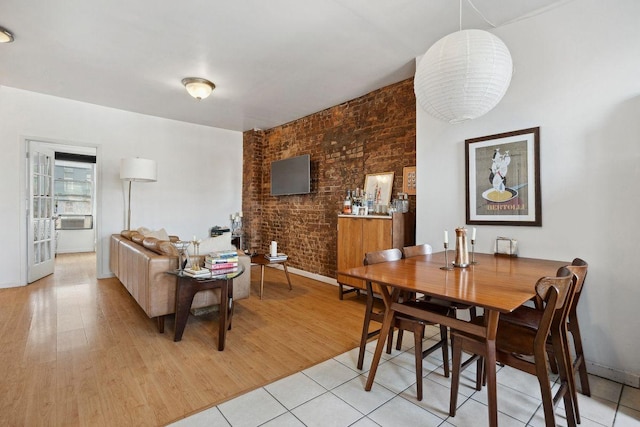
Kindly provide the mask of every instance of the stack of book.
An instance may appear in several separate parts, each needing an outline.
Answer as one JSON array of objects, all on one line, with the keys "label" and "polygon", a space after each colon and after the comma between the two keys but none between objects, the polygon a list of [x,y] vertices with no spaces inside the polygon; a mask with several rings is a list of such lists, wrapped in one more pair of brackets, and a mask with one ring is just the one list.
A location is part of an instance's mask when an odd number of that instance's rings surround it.
[{"label": "stack of book", "polygon": [[277,253],[276,257],[269,254],[266,254],[264,255],[266,259],[273,262],[278,261],[285,261],[289,258],[288,257],[285,253]]},{"label": "stack of book", "polygon": [[221,251],[213,252],[205,256],[205,267],[214,276],[232,273],[238,271],[238,254],[236,250],[227,250]]}]

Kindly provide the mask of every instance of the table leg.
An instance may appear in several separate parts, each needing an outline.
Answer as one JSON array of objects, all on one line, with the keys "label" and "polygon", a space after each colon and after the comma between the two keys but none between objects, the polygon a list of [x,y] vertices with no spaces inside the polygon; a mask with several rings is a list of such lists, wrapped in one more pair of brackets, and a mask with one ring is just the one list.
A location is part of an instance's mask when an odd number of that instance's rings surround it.
[{"label": "table leg", "polygon": [[499,312],[494,310],[486,310],[486,326],[487,330],[486,349],[486,355],[485,362],[487,378],[488,406],[489,425],[493,427],[498,426],[497,411],[497,394],[496,371],[496,339],[499,316]]},{"label": "table leg", "polygon": [[262,263],[261,268],[261,272],[260,291],[260,298],[262,301],[263,297],[263,293],[264,277],[264,271],[265,267]]},{"label": "table leg", "polygon": [[287,267],[286,262],[282,262],[283,266],[286,276],[288,282],[289,290],[292,290],[292,286],[289,275]]},{"label": "table leg", "polygon": [[390,332],[392,326],[395,322],[395,312],[391,308],[392,299],[386,286],[381,285],[380,289],[385,305],[385,311],[383,323],[380,332],[373,359],[370,368],[365,387],[365,391],[370,391],[372,387],[385,343]]},{"label": "table leg", "polygon": [[231,280],[227,279],[221,288],[220,295],[220,301],[219,312],[220,316],[219,321],[219,331],[218,350],[223,351],[225,346],[226,336],[226,332],[229,326],[228,319],[230,320],[229,311],[229,302],[228,298],[229,292],[229,288]]},{"label": "table leg", "polygon": [[191,280],[180,277],[179,276],[176,288],[176,302],[175,325],[174,341],[177,342],[181,340],[188,318],[190,309],[194,295],[191,285]]},{"label": "table leg", "polygon": [[233,284],[233,280],[228,280],[227,283],[228,295],[227,300],[227,304],[229,309],[227,323],[228,325],[227,330],[231,330],[232,326],[232,322],[234,311]]}]

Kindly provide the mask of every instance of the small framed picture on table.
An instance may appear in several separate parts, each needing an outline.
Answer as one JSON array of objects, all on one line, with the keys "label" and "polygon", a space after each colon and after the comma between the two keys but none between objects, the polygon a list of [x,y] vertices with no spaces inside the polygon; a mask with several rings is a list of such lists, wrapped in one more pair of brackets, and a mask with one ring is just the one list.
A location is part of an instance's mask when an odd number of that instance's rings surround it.
[{"label": "small framed picture on table", "polygon": [[368,197],[373,194],[374,205],[379,205],[388,206],[391,200],[391,196],[394,177],[394,172],[384,172],[386,173],[367,174],[365,180],[365,191]]}]

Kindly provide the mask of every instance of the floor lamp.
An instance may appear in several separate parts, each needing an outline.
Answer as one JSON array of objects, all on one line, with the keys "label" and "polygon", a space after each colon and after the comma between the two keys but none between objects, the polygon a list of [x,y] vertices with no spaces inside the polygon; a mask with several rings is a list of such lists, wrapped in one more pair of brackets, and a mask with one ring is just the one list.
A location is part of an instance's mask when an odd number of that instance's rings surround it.
[{"label": "floor lamp", "polygon": [[157,181],[157,165],[155,160],[144,159],[140,158],[128,158],[124,159],[121,159],[120,168],[120,180],[129,181],[128,196],[127,230],[130,230],[131,220],[131,186],[133,181],[140,182],[153,182]]}]

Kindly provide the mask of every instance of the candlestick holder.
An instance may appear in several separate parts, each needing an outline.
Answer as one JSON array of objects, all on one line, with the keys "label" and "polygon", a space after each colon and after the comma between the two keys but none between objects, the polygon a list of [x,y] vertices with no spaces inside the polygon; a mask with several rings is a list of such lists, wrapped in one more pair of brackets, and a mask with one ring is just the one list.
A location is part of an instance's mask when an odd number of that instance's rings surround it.
[{"label": "candlestick holder", "polygon": [[201,269],[200,265],[199,250],[199,246],[201,242],[201,240],[195,240],[191,241],[194,247],[194,259],[191,264],[192,264],[191,269],[195,271],[199,271]]},{"label": "candlestick holder", "polygon": [[445,255],[445,263],[443,267],[440,267],[441,270],[453,270],[453,267],[450,266],[448,260],[448,243],[444,243]]},{"label": "candlestick holder", "polygon": [[479,263],[475,261],[475,239],[471,239],[471,241],[472,253],[470,265],[475,265]]}]

